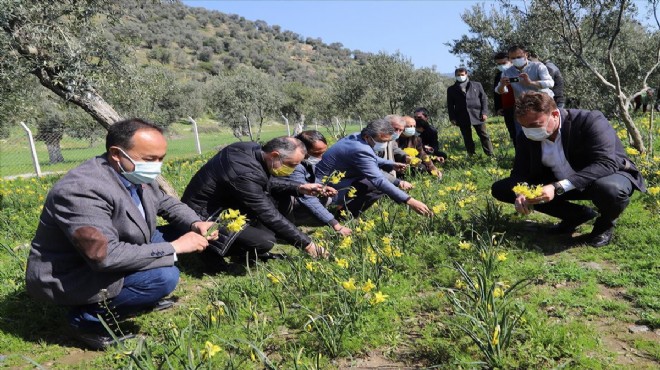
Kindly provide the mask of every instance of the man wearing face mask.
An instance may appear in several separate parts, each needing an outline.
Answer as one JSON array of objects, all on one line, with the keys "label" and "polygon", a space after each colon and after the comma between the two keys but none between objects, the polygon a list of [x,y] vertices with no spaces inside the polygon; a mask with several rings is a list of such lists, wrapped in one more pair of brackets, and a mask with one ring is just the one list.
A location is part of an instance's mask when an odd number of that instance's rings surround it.
[{"label": "man wearing face mask", "polygon": [[[132,119],[113,124],[108,130],[105,154],[87,161],[69,172],[53,186],[46,199],[28,259],[26,274],[26,288],[33,297],[70,308],[68,315],[69,327],[74,337],[93,349],[103,349],[117,342],[103,326],[98,316],[103,318],[120,341],[126,338],[116,327],[117,322],[146,310],[172,307],[173,301],[162,299],[173,291],[179,281],[179,270],[174,265],[178,254],[201,252],[207,247],[209,239],[217,239],[217,232],[209,237],[204,237],[212,223],[202,221],[189,207],[162,192],[154,179],[159,175],[167,144],[161,128],[144,120]],[[172,225],[181,229],[183,235],[170,242],[166,241],[156,227],[157,216],[161,216]]]},{"label": "man wearing face mask", "polygon": [[[390,123],[394,131],[392,138],[389,142],[387,142],[383,150],[376,153],[381,158],[401,163],[409,163],[409,159],[404,151],[399,148],[397,141],[404,129],[404,123],[402,117],[399,115],[388,115],[383,118]],[[390,171],[383,171],[386,177],[396,186],[404,190],[412,188],[410,183],[397,178],[397,172],[393,169]]]},{"label": "man wearing face mask", "polygon": [[[202,256],[204,262],[211,271],[222,271],[226,268],[224,257],[228,256],[238,261],[245,261],[246,255],[251,259],[257,258],[263,260],[283,257],[279,255],[270,253],[278,237],[304,251],[312,257],[325,256],[326,252],[314,244],[309,236],[302,232],[279,211],[273,198],[281,196],[320,195],[323,185],[314,183],[301,183],[283,179],[293,173],[296,167],[305,157],[307,150],[300,140],[286,136],[273,139],[262,147],[256,142],[238,142],[225,147],[205,164],[193,177],[187,186],[181,199],[204,219],[217,215],[223,210],[230,209],[238,210],[247,217],[250,222],[245,228],[232,238],[224,238],[211,244]],[[334,189],[325,189],[333,194]]]},{"label": "man wearing face mask", "polygon": [[[500,94],[494,94],[494,109],[497,115],[503,116],[507,130],[514,146],[515,147],[516,135],[521,129],[514,119],[514,109],[515,99],[513,89],[509,89],[506,93]],[[512,65],[508,58],[508,54],[504,52],[500,52],[494,55],[494,60],[497,66],[498,71],[495,76],[494,81],[495,88],[500,82],[503,71],[511,67]],[[519,128],[515,128],[517,124]]]},{"label": "man wearing face mask", "polygon": [[554,82],[547,68],[543,63],[530,61],[527,58],[527,53],[523,47],[516,45],[508,48],[508,59],[512,62],[512,66],[502,72],[502,76],[495,89],[496,94],[504,94],[513,89],[514,95],[516,99],[523,93],[529,91],[545,93],[552,97],[554,96],[553,90]]},{"label": "man wearing face mask", "polygon": [[[352,233],[351,229],[347,228],[337,221],[332,213],[326,208],[332,200],[331,197],[319,197],[307,195],[279,197],[278,201],[280,210],[285,215],[296,225],[301,226],[320,226],[327,225],[340,234],[346,236]],[[306,158],[297,166],[292,174],[285,178],[298,183],[316,183],[315,168],[328,148],[326,139],[320,131],[312,130],[300,132],[295,138],[301,141],[305,146],[307,150]]]},{"label": "man wearing face mask", "polygon": [[472,126],[480,139],[483,151],[488,156],[492,156],[493,152],[493,147],[488,134],[485,122],[486,122],[488,110],[487,101],[487,97],[481,84],[475,81],[470,81],[466,68],[456,68],[455,75],[456,82],[447,88],[447,106],[449,118],[451,123],[459,127],[463,138],[466,149],[469,155],[475,155],[475,144],[472,137]]},{"label": "man wearing face mask", "polygon": [[[633,190],[646,191],[644,181],[634,164],[626,155],[621,142],[602,112],[573,109],[558,109],[553,99],[548,94],[529,92],[517,99],[515,114],[523,129],[523,134],[518,135],[514,165],[510,177],[496,182],[492,186],[492,195],[502,202],[513,203],[517,212],[526,215],[535,210],[558,218],[562,221],[548,231],[553,234],[572,234],[578,226],[597,216],[591,208],[570,202],[568,200],[592,200],[598,211],[598,217],[588,238],[588,244],[597,247],[607,245],[611,240],[616,220],[627,206]],[[541,196],[529,199],[512,191],[514,185],[524,182],[533,185],[543,185]]]},{"label": "man wearing face mask", "polygon": [[429,112],[424,106],[414,109],[413,116],[416,122],[416,129],[417,135],[421,138],[425,152],[436,156],[444,162],[447,157],[446,153],[439,151],[438,130],[429,123]]},{"label": "man wearing face mask", "polygon": [[[433,163],[429,154],[425,152],[422,142],[420,137],[416,135],[416,123],[415,119],[409,116],[404,116],[402,119],[405,125],[402,135],[398,138],[397,143],[400,148],[414,148],[418,153],[417,157],[421,161],[417,164],[418,165],[411,167],[417,171],[424,169],[430,174],[439,178],[442,178],[442,172],[437,169]],[[412,162],[412,159],[406,155],[408,157],[406,162],[408,163]]]},{"label": "man wearing face mask", "polygon": [[[378,157],[376,153],[383,150],[392,137],[394,131],[390,123],[383,118],[370,123],[360,132],[345,137],[329,148],[316,168],[316,177],[318,181],[337,172],[346,174],[336,186],[340,190],[333,202],[357,217],[382,196],[386,195],[396,202],[406,204],[419,214],[430,216],[431,212],[425,204],[411,197],[399,187],[395,186],[386,178],[381,170],[405,169],[406,164],[395,162]],[[352,199],[347,196],[350,187],[355,188],[357,192]]]}]

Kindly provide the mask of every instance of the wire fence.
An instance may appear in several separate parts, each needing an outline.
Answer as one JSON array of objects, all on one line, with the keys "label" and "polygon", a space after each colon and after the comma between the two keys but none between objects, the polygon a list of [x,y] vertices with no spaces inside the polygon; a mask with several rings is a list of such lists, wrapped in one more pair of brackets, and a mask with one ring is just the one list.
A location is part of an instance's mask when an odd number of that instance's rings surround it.
[{"label": "wire fence", "polygon": [[[0,177],[5,178],[20,176],[27,176],[44,175],[65,172],[75,167],[86,160],[105,152],[105,137],[96,136],[82,137],[72,137],[65,134],[55,134],[33,133],[34,143],[34,155],[31,147],[28,133],[23,129],[16,128],[12,130],[8,138],[0,140]],[[205,125],[198,128],[198,134],[196,136],[192,124],[175,124],[166,131],[168,142],[168,159],[198,156],[198,144],[202,153],[219,150],[222,146],[239,140],[229,128],[212,125]],[[266,141],[278,136],[288,135],[288,131],[286,125],[278,124],[270,124],[263,127],[261,134],[260,141]],[[304,129],[313,129],[317,128],[326,135],[337,136],[335,127],[318,126],[312,125]],[[344,124],[340,134],[350,133],[359,130],[359,125],[354,123]],[[250,140],[246,137],[241,137],[243,141]]]}]

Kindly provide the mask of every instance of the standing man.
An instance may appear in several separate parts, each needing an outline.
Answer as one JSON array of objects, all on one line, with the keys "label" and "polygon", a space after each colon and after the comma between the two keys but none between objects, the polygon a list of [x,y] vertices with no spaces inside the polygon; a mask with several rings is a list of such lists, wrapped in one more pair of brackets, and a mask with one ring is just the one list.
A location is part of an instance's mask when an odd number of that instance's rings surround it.
[{"label": "standing man", "polygon": [[281,179],[292,174],[305,157],[307,150],[300,140],[287,136],[275,138],[262,146],[254,142],[238,142],[225,147],[205,164],[193,177],[185,189],[182,200],[203,218],[219,214],[222,210],[235,209],[246,215],[250,222],[236,237],[212,243],[211,247],[203,254],[203,261],[211,270],[222,270],[225,263],[224,256],[231,256],[243,261],[247,253],[251,257],[265,260],[282,256],[270,253],[278,237],[304,251],[312,257],[323,256],[326,252],[314,244],[309,236],[302,232],[277,209],[273,196],[319,195],[323,185],[315,183],[302,183]]},{"label": "standing man", "polygon": [[[517,98],[515,115],[522,127],[524,135],[518,135],[514,165],[510,177],[496,182],[492,186],[492,194],[498,200],[514,204],[517,212],[526,215],[535,210],[558,218],[562,221],[548,231],[554,234],[572,234],[579,225],[595,217],[596,213],[589,207],[569,202],[569,200],[591,200],[598,210],[599,215],[589,236],[588,243],[596,247],[607,245],[611,240],[616,221],[627,206],[634,190],[645,191],[644,181],[634,163],[627,158],[621,142],[610,124],[601,112],[573,109],[558,109],[553,99],[547,94],[536,92],[528,92]],[[528,200],[524,195],[516,194],[512,190],[515,185],[524,182],[542,186],[542,195]]]},{"label": "standing man", "polygon": [[[68,322],[74,336],[93,349],[103,349],[117,342],[104,328],[98,316],[102,317],[113,330],[116,321],[143,311],[170,307],[173,301],[161,300],[173,291],[179,281],[179,270],[174,265],[178,254],[204,251],[208,244],[206,233],[212,223],[202,221],[189,207],[162,192],[155,181],[160,172],[167,145],[161,128],[144,120],[132,119],[113,124],[108,130],[105,154],[89,160],[67,173],[51,190],[46,199],[28,259],[26,273],[26,287],[29,293],[37,299],[69,307]],[[189,231],[169,243],[156,228],[157,216],[161,216],[173,226]],[[127,338],[116,330],[113,334],[121,340]]]},{"label": "standing man", "polygon": [[482,86],[479,82],[469,80],[468,74],[466,68],[456,68],[455,75],[456,82],[447,89],[447,106],[450,122],[454,125],[459,126],[465,145],[467,151],[469,155],[475,154],[475,144],[472,137],[471,126],[475,130],[481,142],[482,149],[487,156],[492,156],[493,152],[493,148],[485,124],[488,112],[487,97]]},{"label": "standing man", "polygon": [[508,57],[512,64],[511,67],[502,72],[502,76],[494,91],[498,94],[504,94],[513,89],[514,95],[516,100],[525,92],[529,91],[545,93],[552,97],[555,96],[552,90],[554,82],[547,68],[543,63],[530,61],[527,58],[527,53],[523,47],[515,45],[508,49]]},{"label": "standing man", "polygon": [[[514,119],[514,111],[515,99],[513,89],[512,89],[507,92],[502,94],[494,94],[494,108],[497,115],[503,116],[507,130],[515,148],[516,135],[521,129]],[[498,71],[495,76],[494,81],[494,88],[498,85],[504,71],[512,66],[508,58],[508,54],[504,52],[499,52],[494,56],[494,60],[497,66]]]},{"label": "standing man", "polygon": [[[553,97],[558,108],[565,108],[564,85],[564,80],[560,70],[551,60],[547,60],[544,62],[542,62],[546,67],[552,78],[554,82],[552,89],[554,95]],[[529,60],[533,62],[541,62],[541,61],[536,53],[530,51],[530,56]]]}]

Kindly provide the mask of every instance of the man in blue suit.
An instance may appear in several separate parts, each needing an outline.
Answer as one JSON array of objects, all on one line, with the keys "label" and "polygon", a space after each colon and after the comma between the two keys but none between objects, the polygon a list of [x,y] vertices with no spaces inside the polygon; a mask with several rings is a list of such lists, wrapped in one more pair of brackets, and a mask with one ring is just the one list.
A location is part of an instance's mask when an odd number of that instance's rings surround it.
[{"label": "man in blue suit", "polygon": [[[382,196],[386,195],[398,203],[405,203],[421,215],[430,216],[433,212],[423,203],[413,198],[387,179],[381,170],[389,171],[393,169],[401,170],[405,168],[406,164],[398,163],[378,157],[375,152],[381,151],[391,139],[394,132],[391,124],[386,119],[380,119],[370,123],[359,133],[350,135],[340,140],[328,149],[316,167],[316,176],[318,181],[322,181],[324,177],[332,175],[334,171],[346,174],[339,183],[333,186],[340,191],[333,201],[350,212],[356,218]],[[357,190],[354,198],[348,198],[347,194],[351,186]]]}]

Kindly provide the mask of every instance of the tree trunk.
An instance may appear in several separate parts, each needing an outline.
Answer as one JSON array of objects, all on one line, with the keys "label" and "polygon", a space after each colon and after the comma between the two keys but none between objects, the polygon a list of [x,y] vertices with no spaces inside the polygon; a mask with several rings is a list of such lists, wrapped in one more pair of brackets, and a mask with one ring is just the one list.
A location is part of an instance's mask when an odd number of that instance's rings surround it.
[{"label": "tree trunk", "polygon": [[646,149],[641,135],[632,118],[629,113],[628,105],[627,104],[627,99],[623,95],[619,95],[617,102],[620,110],[622,114],[622,119],[631,138],[633,142],[633,146],[641,153],[645,153]]},{"label": "tree trunk", "polygon": [[60,84],[53,81],[45,69],[41,68],[34,71],[33,72],[37,77],[42,85],[50,90],[65,100],[79,106],[99,123],[107,129],[114,123],[122,119],[120,115],[115,111],[113,107],[109,104],[99,95],[95,89],[89,88],[82,93],[73,93],[68,91]]},{"label": "tree trunk", "polygon": [[294,136],[299,134],[304,130],[305,120],[305,115],[303,114],[301,114],[297,123],[294,129]]},{"label": "tree trunk", "polygon": [[47,149],[49,157],[49,163],[52,164],[60,163],[64,161],[64,159],[61,150],[60,141],[58,140],[56,141],[47,141],[46,144]]}]

